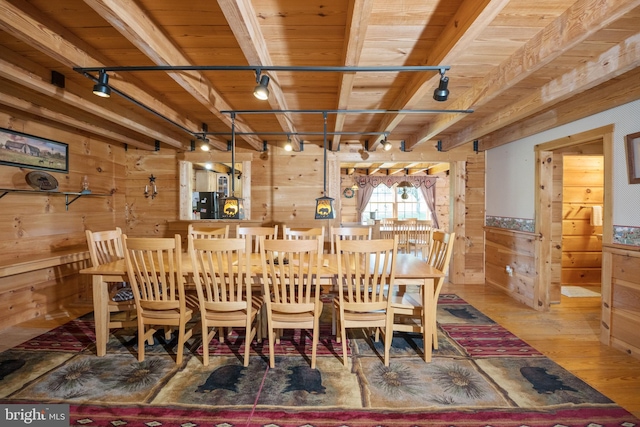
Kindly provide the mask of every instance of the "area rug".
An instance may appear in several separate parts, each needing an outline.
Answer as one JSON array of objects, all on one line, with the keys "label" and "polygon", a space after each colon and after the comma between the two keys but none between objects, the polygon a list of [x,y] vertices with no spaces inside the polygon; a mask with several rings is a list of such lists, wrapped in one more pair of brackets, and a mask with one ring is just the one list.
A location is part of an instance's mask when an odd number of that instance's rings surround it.
[{"label": "area rug", "polygon": [[601,297],[601,294],[599,293],[580,286],[561,286],[561,294],[568,297]]},{"label": "area rug", "polygon": [[316,369],[311,369],[309,363],[311,337],[305,331],[285,335],[276,348],[276,367],[268,369],[268,343],[254,342],[249,367],[242,364],[243,334],[233,333],[210,343],[210,365],[202,366],[202,341],[196,336],[188,344],[183,363],[175,364],[175,337],[167,341],[163,334],[156,334],[154,345],[147,345],[145,362],[137,362],[137,341],[134,330],[121,329],[111,333],[106,357],[96,357],[92,316],[80,318],[0,354],[0,404],[69,404],[71,426],[184,427],[216,426],[345,427],[384,426],[500,427],[603,426],[631,427],[640,426],[640,421],[593,388],[562,368],[457,296],[448,294],[440,296],[438,307],[438,347],[430,363],[424,363],[422,336],[411,334],[397,334],[393,337],[390,367],[385,367],[382,360],[383,344],[360,332],[349,337],[348,366],[344,366],[341,346],[331,334],[329,306],[324,314]]}]

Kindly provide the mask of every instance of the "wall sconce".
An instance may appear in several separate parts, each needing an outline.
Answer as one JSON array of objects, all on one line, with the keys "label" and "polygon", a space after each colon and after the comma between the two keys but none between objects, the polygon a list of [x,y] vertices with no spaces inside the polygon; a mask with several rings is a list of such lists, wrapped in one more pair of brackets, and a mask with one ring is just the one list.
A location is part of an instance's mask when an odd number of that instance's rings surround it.
[{"label": "wall sconce", "polygon": [[157,187],[155,182],[156,176],[155,178],[152,174],[149,178],[149,184],[145,185],[145,189],[144,192],[145,198],[151,197],[153,200],[157,195],[158,194]]}]

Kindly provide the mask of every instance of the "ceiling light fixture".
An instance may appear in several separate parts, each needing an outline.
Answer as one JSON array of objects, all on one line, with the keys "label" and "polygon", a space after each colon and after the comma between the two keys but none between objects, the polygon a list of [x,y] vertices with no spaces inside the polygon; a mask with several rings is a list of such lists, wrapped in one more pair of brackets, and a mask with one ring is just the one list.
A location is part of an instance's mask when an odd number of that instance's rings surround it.
[{"label": "ceiling light fixture", "polygon": [[333,204],[334,199],[327,196],[326,184],[327,178],[327,114],[323,113],[324,123],[324,129],[323,146],[324,156],[323,163],[324,175],[323,184],[324,184],[322,197],[316,199],[316,206],[315,219],[335,219],[335,214]]},{"label": "ceiling light fixture", "polygon": [[403,192],[400,197],[404,200],[408,199],[409,198],[409,194],[407,192],[407,188],[409,188],[413,187],[412,184],[407,181],[403,181],[398,184],[398,188],[402,188]]},{"label": "ceiling light fixture", "polygon": [[440,73],[441,76],[438,88],[434,92],[433,99],[440,102],[447,101],[449,93],[448,86],[449,78],[445,76],[445,70],[441,68]]},{"label": "ceiling light fixture", "polygon": [[392,144],[387,140],[387,136],[385,134],[385,137],[383,141],[382,142],[382,146],[384,150],[384,151],[388,151],[392,148]]},{"label": "ceiling light fixture", "polygon": [[110,97],[111,91],[110,87],[108,85],[108,79],[109,77],[105,70],[101,70],[99,73],[98,82],[94,85],[93,89],[93,93],[98,96],[106,98]]},{"label": "ceiling light fixture", "polygon": [[222,219],[244,219],[244,210],[243,199],[235,197],[235,179],[236,181],[235,165],[235,115],[231,116],[232,123],[231,154],[231,195],[223,200],[223,211],[221,214]]},{"label": "ceiling light fixture", "polygon": [[287,141],[284,146],[284,150],[288,152],[291,152],[293,149],[290,137],[289,135]]},{"label": "ceiling light fixture", "polygon": [[254,89],[254,95],[257,99],[262,100],[267,100],[269,96],[269,91],[267,86],[268,86],[270,78],[266,75],[260,75],[260,70],[256,70],[256,81],[258,84]]}]

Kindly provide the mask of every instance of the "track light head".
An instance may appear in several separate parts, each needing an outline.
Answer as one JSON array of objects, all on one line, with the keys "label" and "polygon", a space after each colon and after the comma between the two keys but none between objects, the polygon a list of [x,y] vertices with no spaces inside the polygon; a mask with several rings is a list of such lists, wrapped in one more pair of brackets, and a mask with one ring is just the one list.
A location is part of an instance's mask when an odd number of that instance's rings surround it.
[{"label": "track light head", "polygon": [[441,71],[441,76],[438,88],[434,92],[433,98],[437,101],[442,102],[447,100],[449,95],[448,84],[449,78],[444,75],[444,71]]},{"label": "track light head", "polygon": [[293,149],[291,142],[290,136],[284,146],[284,150],[288,152],[292,151]]},{"label": "track light head", "polygon": [[384,151],[388,151],[392,148],[392,144],[388,141],[386,137],[385,138],[382,142],[382,146],[384,150]]},{"label": "track light head", "polygon": [[108,75],[104,70],[99,72],[98,82],[94,85],[93,89],[93,93],[98,96],[106,98],[110,96],[111,90],[108,85]]},{"label": "track light head", "polygon": [[209,141],[205,138],[203,138],[200,145],[200,149],[205,152],[210,151],[211,146],[210,148]]},{"label": "track light head", "polygon": [[259,84],[255,87],[254,92],[254,96],[258,99],[263,100],[267,100],[269,96],[268,84],[270,79],[268,75],[263,75],[260,77]]}]

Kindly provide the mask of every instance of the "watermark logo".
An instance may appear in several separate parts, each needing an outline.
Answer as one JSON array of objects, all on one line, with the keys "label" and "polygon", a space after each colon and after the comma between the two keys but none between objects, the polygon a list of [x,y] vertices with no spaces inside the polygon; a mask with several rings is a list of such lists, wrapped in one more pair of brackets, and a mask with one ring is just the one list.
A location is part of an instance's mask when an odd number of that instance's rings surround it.
[{"label": "watermark logo", "polygon": [[70,422],[69,417],[69,404],[63,404],[40,405],[28,404],[11,404],[9,405],[0,405],[0,425],[8,427],[19,426],[46,427],[68,427]]}]

